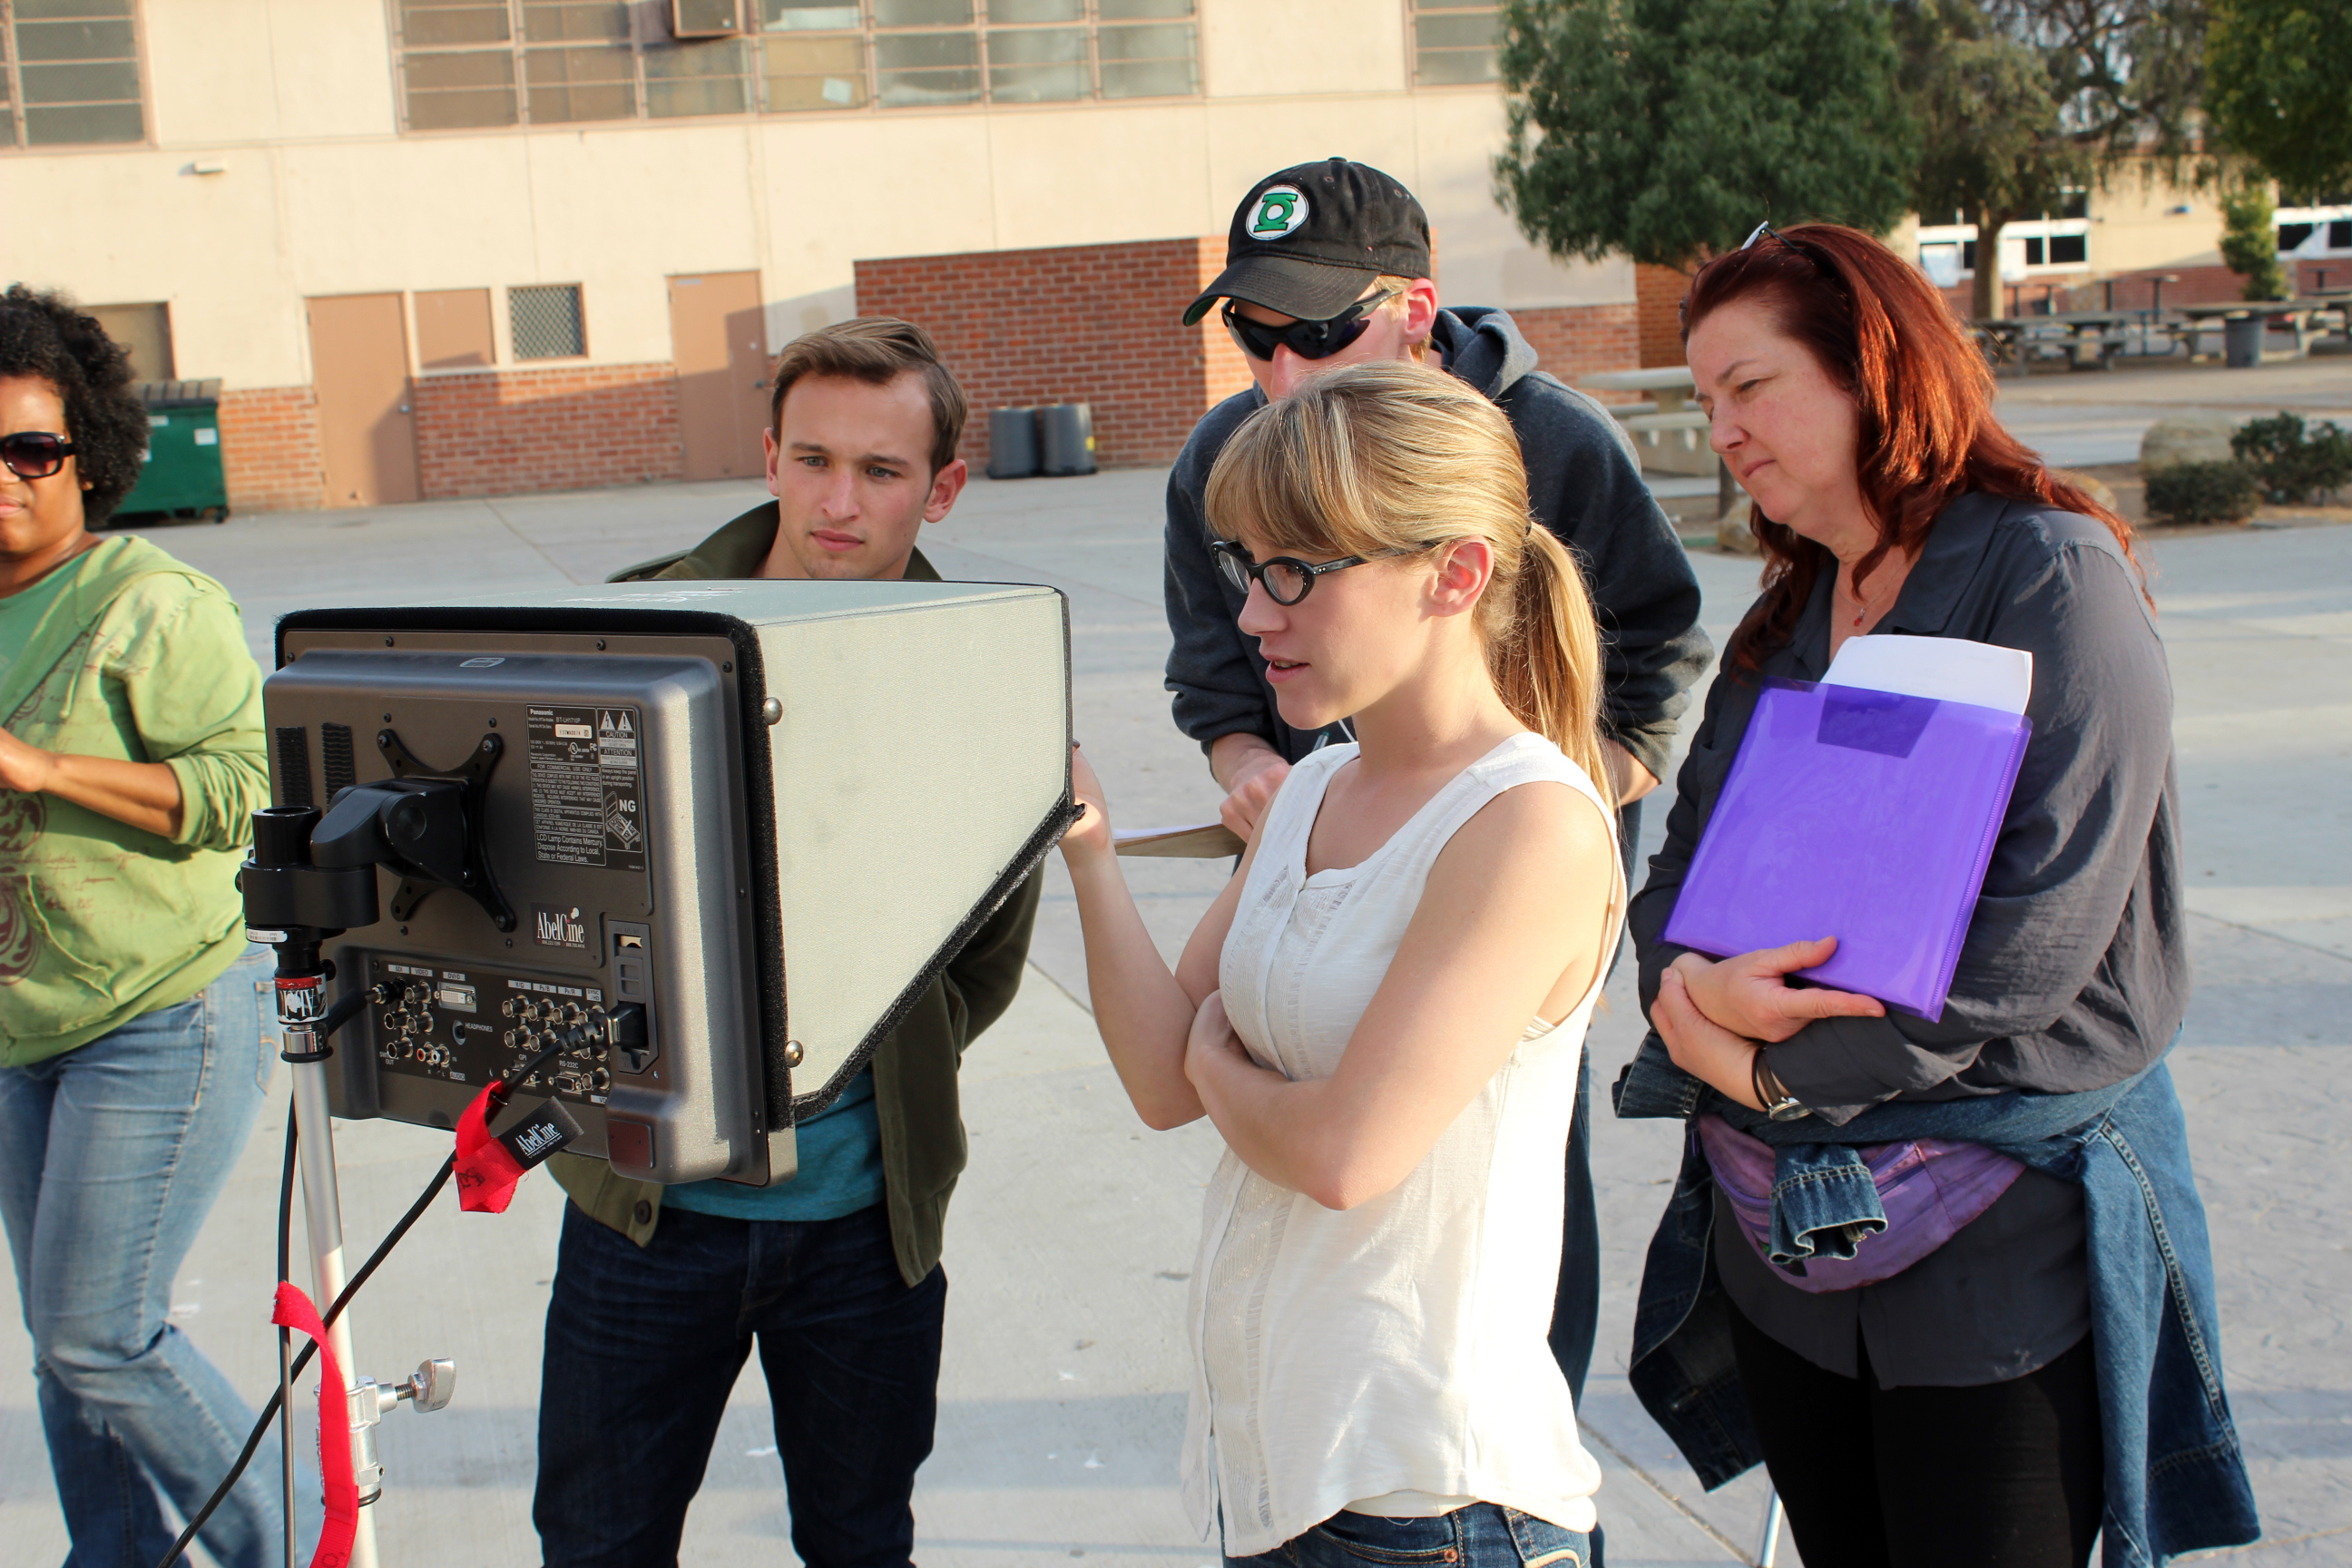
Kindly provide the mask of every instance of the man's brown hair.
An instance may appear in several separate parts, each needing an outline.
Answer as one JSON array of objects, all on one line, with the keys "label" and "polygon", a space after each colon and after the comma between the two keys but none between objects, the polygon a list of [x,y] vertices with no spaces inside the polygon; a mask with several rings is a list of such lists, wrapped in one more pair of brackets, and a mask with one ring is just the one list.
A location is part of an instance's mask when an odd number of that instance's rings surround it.
[{"label": "man's brown hair", "polygon": [[780,429],[782,406],[793,383],[806,376],[840,376],[876,385],[886,385],[911,370],[921,375],[935,425],[929,464],[934,475],[954,460],[968,412],[966,396],[952,374],[941,363],[934,342],[923,330],[909,322],[887,317],[857,317],[805,333],[787,345],[775,363],[771,411],[771,430]]}]

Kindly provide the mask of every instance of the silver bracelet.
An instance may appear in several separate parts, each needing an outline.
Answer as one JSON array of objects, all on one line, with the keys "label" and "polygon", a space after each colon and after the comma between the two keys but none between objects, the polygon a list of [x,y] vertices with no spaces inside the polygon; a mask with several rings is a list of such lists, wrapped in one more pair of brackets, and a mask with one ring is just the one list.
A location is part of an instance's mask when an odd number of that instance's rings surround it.
[{"label": "silver bracelet", "polygon": [[1778,1121],[1792,1121],[1810,1115],[1811,1110],[1793,1096],[1778,1079],[1767,1061],[1764,1047],[1759,1044],[1752,1058],[1751,1087],[1765,1113],[1772,1120]]}]

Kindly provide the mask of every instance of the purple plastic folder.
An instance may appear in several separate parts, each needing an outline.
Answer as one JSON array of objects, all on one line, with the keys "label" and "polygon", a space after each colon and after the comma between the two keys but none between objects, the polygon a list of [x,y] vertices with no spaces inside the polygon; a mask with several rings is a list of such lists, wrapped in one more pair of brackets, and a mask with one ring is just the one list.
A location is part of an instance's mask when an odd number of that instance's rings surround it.
[{"label": "purple plastic folder", "polygon": [[1664,931],[1666,941],[1716,956],[1731,956],[1799,941],[1835,935],[1840,946],[1827,963],[1796,973],[1817,984],[1871,995],[1898,1010],[1929,1019],[1939,1017],[2032,729],[2027,718],[1988,707],[1769,677]]}]

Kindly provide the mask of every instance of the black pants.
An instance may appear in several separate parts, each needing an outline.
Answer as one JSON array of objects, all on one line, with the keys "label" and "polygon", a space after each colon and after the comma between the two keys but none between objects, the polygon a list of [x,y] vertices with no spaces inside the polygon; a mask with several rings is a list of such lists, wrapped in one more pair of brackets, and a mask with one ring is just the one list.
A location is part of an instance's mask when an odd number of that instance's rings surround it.
[{"label": "black pants", "polygon": [[2103,1495],[2101,1433],[2091,1340],[2087,1338],[2036,1372],[2016,1380],[1976,1386],[1877,1388],[1864,1353],[1855,1380],[1824,1371],[1768,1336],[1731,1308],[1735,1357],[1749,1410],[1806,1568],[2082,1568],[2098,1533]]},{"label": "black pants", "polygon": [[[1584,1388],[1596,1342],[1600,1302],[1601,1254],[1597,1199],[1591,1164],[1591,1063],[1589,1038],[1580,1068],[1576,1100],[1565,1160],[1563,1247],[1548,1343],[1570,1388],[1576,1408],[1582,1409]],[[1633,891],[1642,806],[1638,802],[1619,809],[1620,850],[1629,892]],[[1633,944],[1622,938],[1609,960],[1609,973]]]}]

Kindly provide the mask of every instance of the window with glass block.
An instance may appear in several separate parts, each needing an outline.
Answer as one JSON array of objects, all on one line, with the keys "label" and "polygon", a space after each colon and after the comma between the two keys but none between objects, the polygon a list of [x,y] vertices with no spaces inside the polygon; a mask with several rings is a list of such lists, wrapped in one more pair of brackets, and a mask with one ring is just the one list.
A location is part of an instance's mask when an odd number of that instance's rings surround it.
[{"label": "window with glass block", "polygon": [[1410,0],[1415,85],[1423,87],[1492,83],[1498,79],[1496,48],[1499,40],[1500,6],[1487,0]]},{"label": "window with glass block", "polygon": [[415,132],[615,120],[1192,96],[1200,90],[1194,0],[698,0],[684,16],[697,33],[732,30],[734,37],[673,37],[668,6],[635,6],[612,0],[395,0],[406,127]]}]

